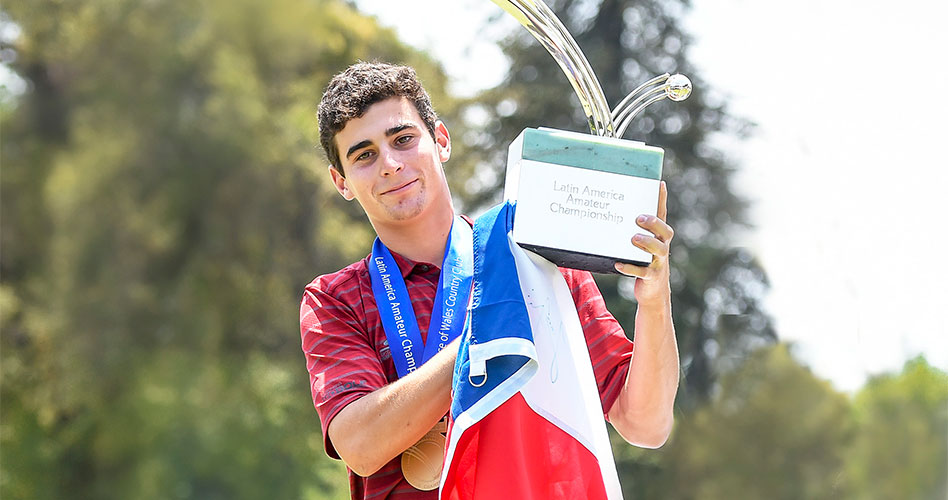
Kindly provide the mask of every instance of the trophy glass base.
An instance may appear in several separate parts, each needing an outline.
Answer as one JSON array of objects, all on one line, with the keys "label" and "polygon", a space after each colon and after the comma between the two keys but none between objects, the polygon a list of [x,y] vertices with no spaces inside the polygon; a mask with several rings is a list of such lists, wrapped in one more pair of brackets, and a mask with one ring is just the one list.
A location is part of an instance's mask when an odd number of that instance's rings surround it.
[{"label": "trophy glass base", "polygon": [[585,270],[595,273],[606,274],[620,274],[613,265],[618,262],[640,266],[649,266],[648,262],[618,259],[610,257],[565,250],[555,248],[519,243],[520,246],[541,256],[560,267]]}]

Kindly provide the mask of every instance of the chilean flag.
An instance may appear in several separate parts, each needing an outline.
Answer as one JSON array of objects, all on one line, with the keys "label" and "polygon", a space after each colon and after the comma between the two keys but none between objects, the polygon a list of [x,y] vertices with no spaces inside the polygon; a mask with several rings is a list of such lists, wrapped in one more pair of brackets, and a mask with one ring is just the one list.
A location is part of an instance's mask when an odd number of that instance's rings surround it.
[{"label": "chilean flag", "polygon": [[453,383],[452,424],[449,430],[444,469],[440,487],[440,500],[490,500],[506,498],[545,500],[566,499],[622,499],[621,491],[586,343],[571,295],[560,272],[551,262],[521,248],[509,237],[514,207],[504,203],[477,219],[474,229],[474,279],[471,309],[459,349]]}]

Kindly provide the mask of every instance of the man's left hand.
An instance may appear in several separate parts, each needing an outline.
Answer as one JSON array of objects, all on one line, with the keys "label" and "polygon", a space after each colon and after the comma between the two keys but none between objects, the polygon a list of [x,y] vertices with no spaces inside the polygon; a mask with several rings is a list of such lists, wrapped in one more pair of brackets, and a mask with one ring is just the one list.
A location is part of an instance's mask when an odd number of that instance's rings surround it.
[{"label": "man's left hand", "polygon": [[667,186],[663,180],[660,185],[660,189],[657,216],[645,215],[640,215],[636,220],[637,225],[653,234],[638,233],[632,237],[632,244],[652,254],[652,260],[649,266],[637,266],[632,264],[616,263],[615,267],[622,274],[638,278],[634,286],[634,295],[640,305],[653,305],[660,306],[667,305],[670,299],[670,278],[669,255],[670,243],[674,235],[673,229],[665,222],[667,214]]}]

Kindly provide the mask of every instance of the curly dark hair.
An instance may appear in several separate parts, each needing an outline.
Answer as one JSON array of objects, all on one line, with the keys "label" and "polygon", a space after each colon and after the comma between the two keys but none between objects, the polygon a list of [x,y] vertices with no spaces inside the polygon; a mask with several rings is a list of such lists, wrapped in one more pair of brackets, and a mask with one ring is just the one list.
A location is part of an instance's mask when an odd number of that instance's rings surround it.
[{"label": "curly dark hair", "polygon": [[437,118],[427,94],[412,68],[378,62],[358,62],[332,78],[326,89],[318,106],[318,118],[320,142],[332,167],[344,175],[337,147],[334,142],[335,135],[344,128],[349,120],[361,117],[372,104],[393,97],[404,97],[413,103],[432,137],[435,137],[435,125]]}]

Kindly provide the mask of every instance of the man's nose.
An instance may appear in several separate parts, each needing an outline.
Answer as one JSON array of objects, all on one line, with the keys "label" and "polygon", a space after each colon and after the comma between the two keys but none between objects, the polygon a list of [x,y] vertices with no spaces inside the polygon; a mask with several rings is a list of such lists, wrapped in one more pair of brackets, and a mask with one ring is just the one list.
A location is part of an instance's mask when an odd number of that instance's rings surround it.
[{"label": "man's nose", "polygon": [[398,153],[389,148],[385,148],[380,153],[382,163],[381,168],[381,174],[384,176],[388,176],[399,172],[404,166],[401,160],[398,156]]}]

